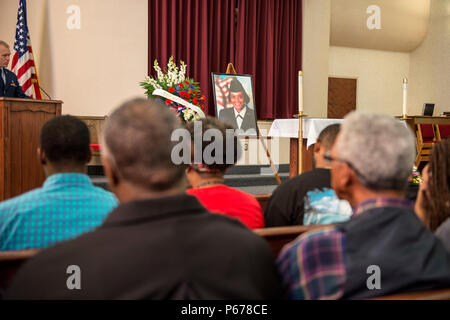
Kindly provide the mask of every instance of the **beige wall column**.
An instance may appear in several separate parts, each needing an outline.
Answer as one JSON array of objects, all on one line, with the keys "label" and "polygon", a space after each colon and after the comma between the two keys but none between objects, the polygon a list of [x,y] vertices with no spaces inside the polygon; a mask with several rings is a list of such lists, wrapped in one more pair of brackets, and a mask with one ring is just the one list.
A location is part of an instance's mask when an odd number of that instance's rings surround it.
[{"label": "beige wall column", "polygon": [[431,0],[431,6],[430,21],[427,35],[422,45],[410,54],[410,72],[408,91],[408,114],[417,115],[422,113],[422,108],[424,103],[435,103],[434,115],[440,115],[445,111],[450,111],[450,6],[450,0]]},{"label": "beige wall column", "polygon": [[329,69],[330,76],[348,78],[357,78],[357,102],[356,106],[357,110],[374,111],[395,116],[401,115],[403,94],[402,87],[402,81],[404,77],[409,77],[409,53],[342,47],[330,46]]},{"label": "beige wall column", "polygon": [[304,112],[309,116],[327,118],[328,78],[329,49],[330,25],[330,16],[331,4],[330,0],[303,0],[303,28],[302,33],[303,37],[302,52],[302,67],[304,75],[303,83],[304,87]]}]

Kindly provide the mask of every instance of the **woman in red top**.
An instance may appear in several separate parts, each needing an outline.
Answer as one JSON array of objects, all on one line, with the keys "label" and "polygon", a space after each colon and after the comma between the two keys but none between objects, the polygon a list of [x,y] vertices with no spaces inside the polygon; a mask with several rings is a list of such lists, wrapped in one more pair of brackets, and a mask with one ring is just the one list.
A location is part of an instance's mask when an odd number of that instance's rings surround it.
[{"label": "woman in red top", "polygon": [[[226,134],[226,130],[234,130],[232,126],[225,123],[215,118],[208,117],[188,124],[187,128],[190,132],[192,140],[192,155],[195,148],[194,133],[194,127],[197,135],[203,137],[205,132],[210,129],[217,129],[209,131],[215,138],[222,138],[223,153],[217,157],[214,152],[203,152],[212,141],[202,141],[206,139],[199,139],[201,144],[202,158],[209,155],[215,161],[209,161],[212,159],[202,159],[203,162],[211,163],[213,164],[191,164],[186,170],[186,176],[192,188],[188,189],[186,193],[197,197],[201,204],[211,212],[225,215],[240,220],[243,224],[252,229],[264,228],[264,216],[258,201],[252,195],[231,187],[224,185],[224,175],[227,169],[236,163],[240,155],[240,145],[235,135],[229,135],[231,141],[225,141]],[[228,152],[233,152],[234,157],[226,156]],[[226,148],[231,145],[230,150]],[[216,144],[216,139],[212,142]],[[200,152],[200,144],[198,148]]]}]

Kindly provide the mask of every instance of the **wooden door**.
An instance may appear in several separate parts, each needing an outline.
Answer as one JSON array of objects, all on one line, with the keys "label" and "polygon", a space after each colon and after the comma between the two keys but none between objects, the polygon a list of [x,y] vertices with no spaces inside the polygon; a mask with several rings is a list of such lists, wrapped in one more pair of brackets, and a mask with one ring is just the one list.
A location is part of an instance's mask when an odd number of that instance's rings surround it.
[{"label": "wooden door", "polygon": [[328,82],[328,102],[327,117],[329,118],[340,119],[350,112],[356,109],[357,79],[329,77]]}]

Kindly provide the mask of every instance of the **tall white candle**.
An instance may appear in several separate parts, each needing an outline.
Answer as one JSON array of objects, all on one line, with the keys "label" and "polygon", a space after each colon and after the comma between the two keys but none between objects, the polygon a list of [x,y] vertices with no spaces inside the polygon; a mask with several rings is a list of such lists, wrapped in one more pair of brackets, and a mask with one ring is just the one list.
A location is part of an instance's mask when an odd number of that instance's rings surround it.
[{"label": "tall white candle", "polygon": [[407,88],[408,82],[407,78],[404,78],[403,81],[403,106],[402,111],[404,116],[408,115],[407,114]]},{"label": "tall white candle", "polygon": [[299,71],[298,79],[298,83],[299,89],[298,87],[299,93],[299,100],[298,107],[299,113],[302,113],[303,111],[303,75],[302,71]]}]

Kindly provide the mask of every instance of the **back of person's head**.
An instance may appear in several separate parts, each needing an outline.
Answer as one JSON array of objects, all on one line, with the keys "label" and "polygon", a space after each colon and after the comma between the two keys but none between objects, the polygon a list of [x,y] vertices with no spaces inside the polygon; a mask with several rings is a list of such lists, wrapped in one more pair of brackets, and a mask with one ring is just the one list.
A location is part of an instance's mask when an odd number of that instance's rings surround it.
[{"label": "back of person's head", "polygon": [[42,128],[40,137],[41,149],[45,154],[47,160],[54,164],[74,164],[85,165],[89,160],[91,155],[90,146],[90,135],[88,127],[83,121],[76,117],[69,115],[64,115],[53,118],[45,123]]},{"label": "back of person's head", "polygon": [[171,153],[175,143],[171,141],[172,132],[181,127],[174,113],[160,102],[154,99],[134,99],[126,102],[112,112],[105,123],[103,131],[103,156],[107,158],[113,166],[120,178],[135,186],[152,191],[163,191],[178,185],[182,179],[185,167],[175,165],[171,160]]},{"label": "back of person's head", "polygon": [[448,138],[439,142],[434,145],[429,165],[428,180],[428,195],[426,201],[428,220],[428,226],[431,230],[435,230],[448,218],[450,218],[450,138]]},{"label": "back of person's head", "polygon": [[320,133],[317,139],[317,140],[325,150],[330,150],[334,144],[337,137],[340,131],[341,125],[339,124],[332,124],[323,129]]},{"label": "back of person's head", "polygon": [[336,144],[336,149],[339,158],[348,162],[356,169],[360,183],[367,188],[373,190],[390,190],[403,191],[406,189],[408,178],[411,173],[415,157],[415,140],[412,131],[402,122],[390,116],[364,112],[353,112],[346,116],[341,128],[339,138]]},{"label": "back of person's head", "polygon": [[[202,166],[195,166],[201,170],[196,170],[200,173],[208,173],[217,171],[224,173],[227,169],[235,164],[239,159],[241,155],[241,146],[239,141],[234,133],[235,131],[231,125],[216,118],[208,116],[207,117],[188,123],[186,127],[190,134],[192,143],[192,160],[194,160],[193,154],[196,143],[198,148],[202,153]],[[198,135],[201,135],[201,140],[196,141],[195,136],[196,130],[198,130]]]}]

